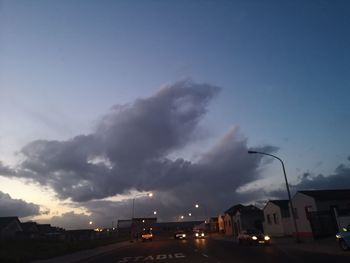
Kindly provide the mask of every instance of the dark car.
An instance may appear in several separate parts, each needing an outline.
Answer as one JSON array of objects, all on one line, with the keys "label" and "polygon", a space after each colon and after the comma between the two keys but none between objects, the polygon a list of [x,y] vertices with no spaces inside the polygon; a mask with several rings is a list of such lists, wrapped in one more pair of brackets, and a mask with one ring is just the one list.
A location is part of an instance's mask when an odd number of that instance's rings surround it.
[{"label": "dark car", "polygon": [[205,238],[206,236],[205,232],[202,230],[195,230],[194,233],[194,237],[198,239],[199,238]]},{"label": "dark car", "polygon": [[141,234],[141,240],[144,241],[152,241],[153,237],[152,228],[148,229],[143,229],[143,232]]},{"label": "dark car", "polygon": [[339,244],[339,245],[342,250],[349,250],[350,248],[350,224],[346,227],[348,228],[343,228],[342,231],[336,234],[336,238]]},{"label": "dark car", "polygon": [[183,231],[178,231],[174,233],[174,238],[177,239],[186,239],[186,233]]},{"label": "dark car", "polygon": [[237,239],[239,244],[250,244],[248,245],[256,244],[260,244],[269,245],[271,240],[269,236],[267,235],[265,235],[261,232],[257,230],[253,230],[249,229],[243,231],[239,234]]}]

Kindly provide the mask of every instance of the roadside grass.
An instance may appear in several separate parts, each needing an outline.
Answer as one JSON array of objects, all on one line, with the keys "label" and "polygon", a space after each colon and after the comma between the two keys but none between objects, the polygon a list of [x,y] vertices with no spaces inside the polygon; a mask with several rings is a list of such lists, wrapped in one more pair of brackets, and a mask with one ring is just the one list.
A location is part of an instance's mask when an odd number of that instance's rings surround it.
[{"label": "roadside grass", "polygon": [[75,252],[81,250],[92,249],[101,246],[112,244],[118,242],[123,241],[123,239],[110,238],[106,239],[101,239],[90,241],[69,242],[63,241],[51,241],[29,240],[20,240],[0,241],[0,263],[17,263],[28,262],[33,260],[46,259],[63,255]]}]

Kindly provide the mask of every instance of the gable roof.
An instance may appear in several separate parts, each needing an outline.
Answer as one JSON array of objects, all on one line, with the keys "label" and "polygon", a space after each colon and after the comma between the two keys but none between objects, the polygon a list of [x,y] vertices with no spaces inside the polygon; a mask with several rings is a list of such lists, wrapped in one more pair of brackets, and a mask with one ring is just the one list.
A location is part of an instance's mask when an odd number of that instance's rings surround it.
[{"label": "gable roof", "polygon": [[0,217],[0,229],[3,229],[4,228],[12,222],[15,221],[17,221],[18,224],[20,224],[20,222],[18,218],[19,217]]},{"label": "gable roof", "polygon": [[230,208],[223,213],[228,214],[232,216],[233,215],[238,211],[242,209],[244,206],[245,205],[239,204],[237,205],[235,205]]},{"label": "gable roof", "polygon": [[277,206],[281,208],[279,209],[289,209],[289,200],[272,200],[268,201],[270,202],[276,205]]},{"label": "gable roof", "polygon": [[323,200],[350,200],[350,189],[340,189],[336,190],[316,190],[302,191],[298,191],[298,192],[311,197],[315,199],[316,200],[322,201]]},{"label": "gable roof", "polygon": [[282,217],[288,217],[290,216],[289,205],[289,200],[269,200],[267,204],[265,206],[263,210],[265,210],[265,209],[268,204],[268,203],[272,203],[280,208],[281,213]]},{"label": "gable roof", "polygon": [[21,223],[21,226],[24,232],[37,232],[39,231],[36,223],[34,222],[23,222],[25,223]]}]

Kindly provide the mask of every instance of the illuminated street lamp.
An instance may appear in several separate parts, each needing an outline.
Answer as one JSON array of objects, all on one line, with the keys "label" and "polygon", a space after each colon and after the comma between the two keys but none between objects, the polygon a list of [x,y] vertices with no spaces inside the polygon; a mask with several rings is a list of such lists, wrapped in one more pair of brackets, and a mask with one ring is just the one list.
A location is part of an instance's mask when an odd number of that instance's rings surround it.
[{"label": "illuminated street lamp", "polygon": [[132,219],[134,218],[135,210],[135,199],[139,197],[147,196],[151,198],[152,196],[153,198],[153,193],[151,192],[145,194],[141,194],[134,196],[132,204]]},{"label": "illuminated street lamp", "polygon": [[192,214],[193,213],[188,213],[188,217],[189,215],[191,218]]},{"label": "illuminated street lamp", "polygon": [[153,214],[156,215],[157,215],[157,211],[154,211]]},{"label": "illuminated street lamp", "polygon": [[181,214],[180,219],[184,219],[184,216],[182,215]]},{"label": "illuminated street lamp", "polygon": [[89,225],[92,225],[94,223],[91,221],[89,221]]},{"label": "illuminated street lamp", "polygon": [[[206,205],[205,207],[202,203],[201,206],[203,207],[205,215],[204,214],[205,218],[205,223],[207,223],[207,212]],[[200,207],[198,203],[196,203],[195,206],[195,208],[199,208]]]},{"label": "illuminated street lamp", "polygon": [[299,234],[297,225],[296,221],[295,212],[292,201],[291,202],[291,197],[290,193],[289,186],[286,173],[284,164],[282,160],[278,157],[274,155],[268,153],[256,151],[248,151],[248,154],[260,154],[269,156],[279,160],[282,166],[285,180],[288,196],[291,209],[291,212],[294,225],[296,234],[296,242],[300,242]]}]

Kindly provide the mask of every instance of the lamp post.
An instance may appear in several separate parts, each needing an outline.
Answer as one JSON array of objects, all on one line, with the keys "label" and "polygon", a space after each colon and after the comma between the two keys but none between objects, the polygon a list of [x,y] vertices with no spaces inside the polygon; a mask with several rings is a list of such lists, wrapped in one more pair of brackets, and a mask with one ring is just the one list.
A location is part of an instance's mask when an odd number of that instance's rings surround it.
[{"label": "lamp post", "polygon": [[[201,204],[202,208],[203,207],[205,219],[205,223],[207,223],[207,218],[208,220],[207,216],[208,217],[207,213],[207,209],[205,205]],[[197,202],[195,205],[195,208],[199,208],[200,206]]]},{"label": "lamp post", "polygon": [[131,229],[130,233],[131,237],[131,242],[133,242],[134,234],[135,236],[134,229],[134,223],[135,207],[135,199],[139,197],[145,197],[143,196],[153,197],[153,193],[151,192],[147,193],[145,193],[139,194],[134,196],[132,200],[132,212],[131,225]]},{"label": "lamp post", "polygon": [[132,201],[132,219],[134,218],[135,210],[135,199],[139,197],[147,196],[149,197],[153,197],[153,193],[151,191],[150,193],[142,194],[141,194],[134,196],[133,200]]},{"label": "lamp post", "polygon": [[293,204],[291,198],[288,181],[287,178],[284,164],[282,160],[278,157],[274,155],[268,153],[256,151],[252,151],[250,150],[249,149],[248,154],[260,154],[269,156],[274,158],[280,161],[282,165],[285,181],[288,195],[289,201],[290,204],[292,217],[295,229],[296,235],[296,242],[299,243],[300,241],[298,229],[296,221],[295,212]]}]

